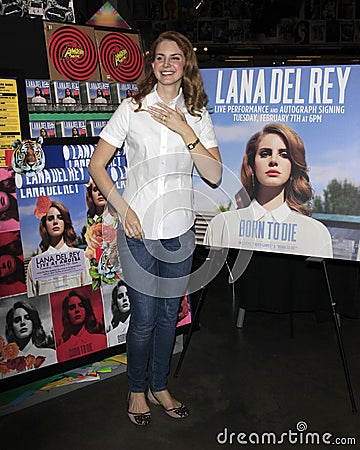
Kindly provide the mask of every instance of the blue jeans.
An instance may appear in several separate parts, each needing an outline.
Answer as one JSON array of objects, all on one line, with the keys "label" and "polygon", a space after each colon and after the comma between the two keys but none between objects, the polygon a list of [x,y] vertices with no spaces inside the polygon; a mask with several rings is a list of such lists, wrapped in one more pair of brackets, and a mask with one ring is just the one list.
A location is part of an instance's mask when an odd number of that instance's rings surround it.
[{"label": "blue jeans", "polygon": [[192,264],[192,257],[195,245],[195,235],[191,229],[179,237],[169,239],[153,240],[144,239],[143,241],[126,237],[120,225],[118,232],[118,248],[125,281],[127,285],[131,312],[126,342],[127,350],[127,373],[130,392],[145,392],[148,385],[156,392],[166,389],[171,357],[175,340],[176,326],[181,299],[186,291]]}]

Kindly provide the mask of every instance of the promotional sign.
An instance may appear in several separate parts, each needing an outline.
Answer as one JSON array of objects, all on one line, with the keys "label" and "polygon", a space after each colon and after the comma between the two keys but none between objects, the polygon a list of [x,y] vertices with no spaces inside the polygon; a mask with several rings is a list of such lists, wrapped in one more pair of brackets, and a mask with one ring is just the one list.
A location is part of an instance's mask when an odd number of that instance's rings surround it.
[{"label": "promotional sign", "polygon": [[313,66],[206,69],[201,70],[224,167],[223,181],[217,190],[196,185],[196,210],[214,216],[207,229],[203,243],[208,245],[313,256],[356,260],[360,259],[358,248],[360,236],[360,204],[359,191],[360,177],[358,169],[360,163],[359,94],[360,67],[351,65]]},{"label": "promotional sign", "polygon": [[69,24],[65,25],[48,22],[44,22],[44,29],[47,48],[49,71],[51,80],[57,80],[100,81],[100,76],[98,64],[98,55],[94,33],[94,29],[90,27]]},{"label": "promotional sign", "polygon": [[122,33],[118,31],[115,32],[111,31],[95,30],[96,41],[98,46],[101,76],[103,81],[114,82],[122,82],[126,83],[131,82],[137,83],[141,77],[144,64],[143,54],[140,45],[139,35],[132,33]]},{"label": "promotional sign", "polygon": [[0,167],[7,167],[7,161],[5,152],[12,148],[13,141],[21,137],[20,119],[19,110],[17,86],[17,82],[15,78],[14,79],[0,76],[0,153]]}]

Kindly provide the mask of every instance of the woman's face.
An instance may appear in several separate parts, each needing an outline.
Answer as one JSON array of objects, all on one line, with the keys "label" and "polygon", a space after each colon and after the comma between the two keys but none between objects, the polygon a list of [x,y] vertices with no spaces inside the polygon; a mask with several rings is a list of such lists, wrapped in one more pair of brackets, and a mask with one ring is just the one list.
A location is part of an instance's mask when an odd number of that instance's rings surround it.
[{"label": "woman's face", "polygon": [[276,187],[284,185],[290,177],[291,173],[291,162],[289,159],[289,155],[284,142],[281,137],[276,134],[265,134],[259,141],[255,157],[255,165],[254,167],[257,180],[262,186],[271,187]]},{"label": "woman's face", "polygon": [[52,206],[48,211],[46,217],[46,228],[48,233],[50,237],[57,237],[62,236],[65,230],[65,223],[64,221],[61,213],[56,207]]},{"label": "woman's face", "polygon": [[105,207],[106,203],[106,200],[102,194],[99,190],[96,185],[92,185],[92,198],[94,203],[96,207]]},{"label": "woman's face", "polygon": [[76,325],[80,325],[85,322],[86,314],[85,308],[82,301],[79,297],[75,296],[71,296],[69,300],[68,307],[68,316],[71,323],[71,324]]},{"label": "woman's face", "polygon": [[40,135],[44,137],[47,137],[47,133],[46,129],[42,128],[40,131]]},{"label": "woman's face", "polygon": [[10,200],[9,195],[5,192],[0,191],[0,212],[3,212],[8,210],[10,206]]},{"label": "woman's face", "polygon": [[13,323],[13,330],[15,335],[17,339],[22,339],[29,338],[33,331],[33,324],[31,320],[28,312],[23,308],[18,308],[14,310]]},{"label": "woman's face", "polygon": [[130,310],[130,303],[129,298],[127,292],[127,287],[123,285],[118,286],[117,299],[117,304],[120,312],[129,312]]},{"label": "woman's face", "polygon": [[154,61],[152,64],[154,74],[159,83],[165,85],[171,85],[178,84],[180,86],[184,71],[185,61],[184,54],[175,41],[165,40],[158,44],[156,49]]},{"label": "woman's face", "polygon": [[41,91],[39,87],[36,87],[35,90],[35,95],[40,95],[41,93]]},{"label": "woman's face", "polygon": [[6,278],[6,277],[10,276],[15,273],[16,269],[16,261],[14,256],[10,255],[0,255],[0,279]]}]

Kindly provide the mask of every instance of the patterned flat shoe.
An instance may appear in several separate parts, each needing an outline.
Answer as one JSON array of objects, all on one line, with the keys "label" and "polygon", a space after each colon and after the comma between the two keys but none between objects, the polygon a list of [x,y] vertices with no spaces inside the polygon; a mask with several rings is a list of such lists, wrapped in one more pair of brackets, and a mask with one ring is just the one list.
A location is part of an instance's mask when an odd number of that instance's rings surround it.
[{"label": "patterned flat shoe", "polygon": [[149,388],[147,397],[152,404],[156,405],[161,406],[165,413],[171,417],[177,419],[179,419],[186,418],[190,413],[189,409],[182,403],[179,407],[172,408],[166,409],[157,398],[151,389]]},{"label": "patterned flat shoe", "polygon": [[128,393],[127,406],[128,404],[127,413],[130,421],[134,424],[140,426],[145,426],[149,424],[151,418],[151,414],[150,410],[143,413],[139,413],[131,412],[129,409],[130,396],[130,392]]}]

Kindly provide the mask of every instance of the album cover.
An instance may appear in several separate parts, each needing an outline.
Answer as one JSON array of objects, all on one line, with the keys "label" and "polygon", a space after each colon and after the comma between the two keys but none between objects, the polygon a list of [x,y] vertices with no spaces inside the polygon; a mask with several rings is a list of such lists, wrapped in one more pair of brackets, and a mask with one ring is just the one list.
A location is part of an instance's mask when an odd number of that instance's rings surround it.
[{"label": "album cover", "polygon": [[50,137],[56,137],[55,125],[55,121],[30,121],[30,135],[32,138],[36,138],[40,136],[44,139]]},{"label": "album cover", "polygon": [[71,121],[56,121],[56,128],[57,136],[60,137],[84,137],[87,135],[86,130],[86,121],[78,120],[75,120]]},{"label": "album cover", "polygon": [[115,82],[139,82],[143,74],[144,59],[138,34],[100,30],[96,29],[95,34],[97,44],[101,77],[102,81]]},{"label": "album cover", "polygon": [[98,51],[95,36],[95,30],[91,27],[72,24],[68,23],[64,24],[53,22],[44,21],[43,23],[47,55],[50,78],[54,80],[96,81],[101,81],[100,75]]},{"label": "album cover", "polygon": [[80,84],[81,98],[83,104],[102,105],[107,105],[112,103],[111,98],[110,84],[107,82],[95,82],[89,81],[91,82],[84,82]]},{"label": "album cover", "polygon": [[79,81],[53,81],[51,84],[53,89],[54,101],[57,104],[61,104],[67,106],[73,106],[77,105],[81,103]]},{"label": "album cover", "polygon": [[44,105],[52,103],[52,99],[50,85],[50,80],[48,79],[42,80],[44,79],[25,79],[27,103],[37,106],[38,105]]},{"label": "album cover", "polygon": [[114,103],[119,104],[120,104],[123,99],[128,97],[132,97],[136,95],[138,92],[138,87],[136,83],[130,83],[114,82],[116,83],[111,83],[110,88],[111,86],[111,91]]}]

